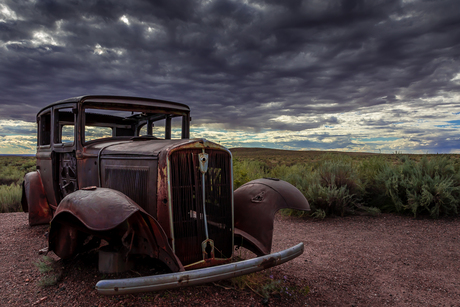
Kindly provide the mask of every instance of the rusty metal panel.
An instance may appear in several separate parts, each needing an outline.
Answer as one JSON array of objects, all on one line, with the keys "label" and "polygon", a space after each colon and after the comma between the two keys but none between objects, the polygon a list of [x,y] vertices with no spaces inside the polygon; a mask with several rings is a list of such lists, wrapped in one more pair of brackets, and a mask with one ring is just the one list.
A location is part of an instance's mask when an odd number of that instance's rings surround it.
[{"label": "rusty metal panel", "polygon": [[70,194],[62,200],[57,209],[53,221],[61,214],[65,212],[72,214],[84,224],[88,229],[102,231],[112,229],[124,221],[135,212],[139,210],[139,206],[122,193],[111,189],[89,187]]},{"label": "rusty metal panel", "polygon": [[115,165],[116,166],[107,166],[103,168],[105,173],[105,183],[103,186],[120,191],[132,199],[143,208],[147,210],[147,205],[149,198],[149,167],[139,167]]},{"label": "rusty metal panel", "polygon": [[23,187],[23,193],[22,206],[24,211],[29,213],[29,225],[33,226],[34,225],[46,224],[50,222],[52,218],[52,209],[49,205],[47,201],[40,174],[38,171],[26,173],[24,180]]},{"label": "rusty metal panel", "polygon": [[157,159],[137,159],[130,157],[112,157],[104,156],[101,160],[101,179],[102,187],[105,187],[117,190],[128,196],[151,215],[157,219],[156,202],[157,166]]},{"label": "rusty metal panel", "polygon": [[37,168],[40,172],[41,179],[48,203],[56,207],[58,204],[56,197],[54,182],[55,172],[55,167],[53,158],[53,154],[50,149],[44,149],[37,151]]},{"label": "rusty metal panel", "polygon": [[259,179],[247,183],[234,191],[235,211],[235,244],[244,246],[258,255],[262,255],[269,254],[271,250],[273,231],[273,225],[275,213],[280,209],[287,208],[309,211],[310,207],[307,200],[299,190],[292,185],[284,181],[277,179]]},{"label": "rusty metal panel", "polygon": [[89,235],[106,240],[111,245],[125,248],[128,254],[143,254],[160,259],[173,271],[183,271],[184,269],[180,261],[174,254],[169,244],[165,234],[158,222],[133,201],[121,192],[110,189],[94,187],[77,191],[65,197],[61,202],[51,223],[51,228],[49,238],[49,250],[55,252],[60,258],[66,258],[85,250],[84,243]]},{"label": "rusty metal panel", "polygon": [[132,156],[153,156],[157,157],[161,151],[167,151],[172,148],[189,144],[195,142],[192,140],[167,140],[156,139],[158,140],[142,141],[121,141],[116,144],[115,143],[111,144],[104,149],[103,154],[105,156],[114,155],[118,155],[121,153]]},{"label": "rusty metal panel", "polygon": [[78,187],[98,186],[98,165],[97,156],[84,155],[77,155],[77,174],[83,174],[77,177],[78,181]]}]

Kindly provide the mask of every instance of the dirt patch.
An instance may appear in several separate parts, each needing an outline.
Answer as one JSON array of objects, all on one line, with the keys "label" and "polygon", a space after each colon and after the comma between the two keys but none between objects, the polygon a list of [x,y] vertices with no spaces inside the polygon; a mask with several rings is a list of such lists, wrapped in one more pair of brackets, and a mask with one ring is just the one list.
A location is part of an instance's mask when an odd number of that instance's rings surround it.
[{"label": "dirt patch", "polygon": [[[47,244],[46,236],[47,226],[28,227],[26,213],[0,213],[0,305],[5,306],[160,306],[164,305],[211,306],[373,306],[460,306],[460,226],[458,218],[437,220],[385,215],[376,218],[358,216],[342,218],[332,218],[321,221],[276,216],[273,251],[279,251],[301,242],[305,243],[305,253],[292,261],[272,269],[269,273],[287,289],[281,294],[273,295],[268,301],[249,290],[241,291],[230,289],[224,284],[217,285],[211,284],[168,291],[120,296],[103,296],[98,294],[94,288],[96,281],[107,277],[97,271],[97,258],[90,254],[64,263],[60,261],[54,271],[60,275],[60,280],[55,286],[43,287],[38,284],[44,275],[35,265],[43,257],[37,252]],[[311,291],[306,295],[300,294],[299,289],[306,289],[307,285]]]}]

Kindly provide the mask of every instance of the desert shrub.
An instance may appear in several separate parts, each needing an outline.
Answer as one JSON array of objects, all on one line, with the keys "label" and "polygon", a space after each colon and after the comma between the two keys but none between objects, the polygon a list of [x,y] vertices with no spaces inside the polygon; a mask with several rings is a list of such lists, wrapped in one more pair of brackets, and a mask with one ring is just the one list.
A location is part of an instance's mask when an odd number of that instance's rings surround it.
[{"label": "desert shrub", "polygon": [[13,183],[19,184],[22,182],[24,175],[28,172],[35,170],[36,166],[36,161],[35,157],[6,156],[0,158],[0,185],[9,185]]},{"label": "desert shrub", "polygon": [[15,212],[22,211],[21,203],[22,189],[21,185],[12,184],[10,185],[0,185],[0,213]]},{"label": "desert shrub", "polygon": [[400,170],[400,166],[395,166],[385,165],[380,172],[376,174],[375,179],[376,183],[374,184],[377,186],[376,191],[379,192],[378,197],[381,197],[381,202],[384,204],[379,207],[384,211],[387,212],[392,212],[401,213],[405,210],[404,205],[404,201],[405,197],[406,189],[403,178],[404,178]]},{"label": "desert shrub", "polygon": [[7,156],[2,156],[0,159],[0,213],[22,211],[21,204],[22,189],[21,184],[26,173],[35,170],[36,161],[35,157]]},{"label": "desert shrub", "polygon": [[368,159],[363,160],[358,166],[359,177],[362,183],[363,189],[363,203],[374,208],[388,212],[391,211],[395,211],[392,205],[391,199],[386,195],[387,188],[383,181],[379,180],[378,176],[382,176],[385,172],[393,172],[393,167],[385,156],[373,156]]},{"label": "desert shrub", "polygon": [[318,167],[318,171],[320,179],[321,185],[325,187],[346,187],[348,191],[352,194],[356,195],[361,194],[362,188],[362,184],[357,171],[356,167],[351,159],[347,156],[342,156],[337,159],[325,161]]},{"label": "desert shrub", "polygon": [[42,275],[40,279],[38,280],[37,284],[41,287],[47,287],[55,285],[58,283],[62,276],[62,270],[57,270],[57,264],[50,256],[44,256],[35,263],[34,263],[37,268]]},{"label": "desert shrub", "polygon": [[326,217],[326,213],[325,211],[321,209],[318,209],[312,213],[311,216],[312,217],[318,219],[324,219]]},{"label": "desert shrub", "polygon": [[53,271],[53,267],[54,261],[51,257],[47,256],[43,256],[42,259],[38,260],[35,264],[34,262],[35,265],[38,269],[40,273],[47,273]]},{"label": "desert shrub", "polygon": [[426,213],[433,217],[438,217],[441,215],[457,214],[460,201],[458,198],[459,194],[459,187],[454,186],[454,182],[451,178],[443,177],[436,175],[434,178],[429,176],[417,177],[412,180],[412,187],[407,190],[407,208],[411,210],[414,215]]},{"label": "desert shrub", "polygon": [[343,216],[353,212],[360,204],[363,192],[363,186],[359,177],[355,164],[350,157],[344,155],[342,156],[332,156],[333,160],[326,160],[319,164],[315,170],[317,181],[311,181],[305,194],[312,208],[313,213],[317,210],[321,210],[327,215],[338,215]]},{"label": "desert shrub", "polygon": [[267,167],[265,163],[258,161],[243,160],[233,159],[233,169],[234,189],[236,189],[242,185],[252,180],[258,179],[260,178],[267,177]]},{"label": "desert shrub", "polygon": [[13,183],[17,183],[21,181],[25,174],[26,173],[22,172],[19,168],[9,165],[11,166],[4,166],[0,167],[0,184],[3,185],[9,185]]},{"label": "desert shrub", "polygon": [[414,215],[423,214],[428,214],[433,217],[437,217],[441,215],[458,214],[457,208],[460,204],[460,179],[459,174],[455,172],[454,166],[451,164],[449,159],[444,157],[428,159],[425,156],[415,168],[411,160],[403,165],[403,173],[405,177],[407,204],[405,208],[411,210]]},{"label": "desert shrub", "polygon": [[457,214],[460,203],[460,174],[448,158],[444,157],[434,157],[430,159],[423,157],[419,163],[405,157],[402,165],[397,165],[393,167],[385,167],[376,177],[376,181],[385,187],[385,194],[391,201],[394,211],[401,213],[411,213],[415,216],[422,214],[427,214],[435,218],[441,215]]},{"label": "desert shrub", "polygon": [[[306,197],[312,208],[312,216],[316,211],[320,218],[327,215],[345,215],[351,213],[360,213],[374,215],[384,212],[392,212],[417,215],[427,214],[433,217],[456,214],[460,205],[460,161],[457,156],[451,157],[442,155],[425,156],[387,155],[369,156],[358,160],[344,154],[331,153],[322,155],[308,162],[284,164],[280,163],[268,164],[255,159],[250,160],[234,161],[234,170],[235,188],[251,180],[266,177],[272,177],[282,179],[296,186]],[[286,209],[281,212],[286,215],[303,216],[305,212]]]},{"label": "desert shrub", "polygon": [[275,167],[268,172],[269,177],[277,178],[288,182],[293,185],[298,188],[305,196],[310,186],[319,182],[318,173],[311,168],[313,167],[306,164],[301,163],[290,166],[283,165]]},{"label": "desert shrub", "polygon": [[329,186],[324,186],[320,184],[315,184],[308,189],[306,197],[310,204],[313,213],[319,210],[321,213],[321,215],[336,215],[343,216],[354,212],[354,205],[356,202],[356,197],[350,193],[348,189],[345,185],[338,187],[333,184]]},{"label": "desert shrub", "polygon": [[[316,211],[319,217],[330,215],[343,215],[357,213],[376,215],[381,212],[394,212],[404,214],[439,216],[457,214],[460,200],[460,163],[456,156],[452,158],[448,156],[430,156],[414,157],[400,154],[388,156],[384,155],[372,156],[357,160],[343,154],[332,153],[323,155],[309,163],[285,164],[277,163],[270,166],[264,162],[253,160],[236,161],[234,170],[235,188],[248,181],[264,177],[274,177],[287,181],[299,189],[307,198],[312,208],[312,216]],[[286,215],[303,216],[305,212],[286,209],[281,212]]]}]

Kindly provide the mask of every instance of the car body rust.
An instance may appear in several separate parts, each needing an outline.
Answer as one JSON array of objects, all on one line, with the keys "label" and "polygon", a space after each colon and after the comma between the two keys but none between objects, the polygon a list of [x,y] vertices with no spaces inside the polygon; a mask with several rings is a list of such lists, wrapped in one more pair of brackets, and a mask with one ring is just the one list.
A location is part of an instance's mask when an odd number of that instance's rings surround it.
[{"label": "car body rust", "polygon": [[[25,212],[29,212],[29,225],[50,223],[49,250],[64,259],[85,251],[105,246],[128,259],[147,256],[162,261],[173,273],[223,265],[232,261],[234,246],[243,246],[261,256],[271,253],[274,214],[281,208],[309,210],[309,205],[302,193],[288,183],[277,179],[261,179],[250,182],[233,192],[232,153],[224,147],[207,139],[190,139],[190,108],[184,104],[154,99],[113,96],[81,96],[60,101],[43,108],[37,115],[38,132],[37,141],[37,170],[26,175],[24,179],[22,205]],[[268,267],[271,259],[259,264]],[[179,283],[188,283],[183,276]]]}]

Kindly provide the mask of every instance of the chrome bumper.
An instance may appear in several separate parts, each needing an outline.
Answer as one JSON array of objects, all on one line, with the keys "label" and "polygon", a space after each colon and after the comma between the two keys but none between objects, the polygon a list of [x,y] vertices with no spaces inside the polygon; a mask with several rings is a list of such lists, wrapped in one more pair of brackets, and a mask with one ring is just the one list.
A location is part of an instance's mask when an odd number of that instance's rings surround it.
[{"label": "chrome bumper", "polygon": [[97,283],[95,287],[99,293],[107,295],[113,295],[163,290],[187,286],[192,286],[201,284],[235,277],[263,270],[286,262],[295,258],[303,253],[304,247],[303,243],[298,244],[285,250],[267,255],[251,259],[213,267],[182,272],[133,278],[108,280],[102,280]]}]

